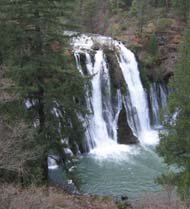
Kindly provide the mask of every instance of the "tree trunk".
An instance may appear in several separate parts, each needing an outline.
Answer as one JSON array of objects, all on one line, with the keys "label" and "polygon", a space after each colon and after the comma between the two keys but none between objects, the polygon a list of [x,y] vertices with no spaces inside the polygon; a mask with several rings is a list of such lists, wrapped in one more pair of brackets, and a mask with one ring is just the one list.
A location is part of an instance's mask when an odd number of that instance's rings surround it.
[{"label": "tree trunk", "polygon": [[[47,140],[46,139],[46,135],[44,134],[45,132],[46,127],[45,126],[45,119],[44,102],[44,90],[41,88],[39,92],[39,96],[38,100],[39,104],[38,108],[39,120],[39,134],[40,134],[42,138],[43,136],[42,142],[47,143],[43,141]],[[44,150],[44,153],[42,157],[42,163],[43,175],[42,180],[48,184],[48,161],[47,150]]]},{"label": "tree trunk", "polygon": [[[38,68],[39,74],[37,79],[38,87],[37,97],[38,103],[38,108],[39,126],[39,133],[40,137],[43,137],[42,142],[42,144],[45,143],[46,137],[45,132],[46,126],[45,128],[45,123],[46,117],[45,119],[44,102],[44,90],[41,84],[45,83],[44,82],[42,73],[40,72],[42,69],[41,63],[40,62]],[[36,37],[36,47],[35,45],[36,54],[43,55],[43,44],[41,27],[38,23],[35,25]],[[43,170],[43,175],[42,180],[47,183],[48,183],[48,161],[47,150],[45,149],[43,153],[41,165]],[[40,18],[39,12],[37,9],[35,12],[35,16],[36,18]]]},{"label": "tree trunk", "polygon": [[48,158],[46,153],[45,153],[42,159],[42,163],[43,173],[43,179],[42,179],[46,184],[47,186],[48,184]]},{"label": "tree trunk", "polygon": [[45,118],[44,107],[44,103],[43,99],[44,95],[44,90],[42,89],[39,90],[38,107],[39,121],[40,128],[40,132],[43,132],[45,127]]}]

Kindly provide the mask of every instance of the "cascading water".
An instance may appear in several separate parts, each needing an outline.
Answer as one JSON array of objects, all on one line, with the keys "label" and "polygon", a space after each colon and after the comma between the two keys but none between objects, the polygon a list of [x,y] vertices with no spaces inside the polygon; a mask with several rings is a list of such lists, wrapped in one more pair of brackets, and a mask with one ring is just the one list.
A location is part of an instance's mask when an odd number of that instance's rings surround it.
[{"label": "cascading water", "polygon": [[[103,117],[102,97],[101,84],[101,74],[103,71],[107,71],[106,67],[105,66],[103,55],[103,51],[100,50],[96,52],[95,59],[95,63],[93,67],[91,66],[87,68],[90,75],[94,75],[91,82],[92,82],[92,91],[91,102],[93,109],[93,116],[90,122],[90,125],[89,130],[93,139],[95,146],[99,146],[107,144],[111,139],[109,139],[108,130],[106,126],[106,123]],[[90,62],[90,60],[87,61]]]},{"label": "cascading water", "polygon": [[153,83],[150,88],[150,100],[151,108],[152,120],[152,124],[156,125],[154,126],[159,126],[160,122],[159,116],[158,112],[159,114],[159,105],[157,97],[156,86],[156,85],[157,84]]},{"label": "cascading water", "polygon": [[150,111],[150,115],[151,121],[152,126],[158,129],[162,128],[160,120],[160,112],[161,108],[163,111],[167,106],[167,91],[166,87],[162,84],[152,83],[154,84],[151,84],[149,92]]},{"label": "cascading water", "polygon": [[[98,50],[94,57],[94,65],[89,52],[85,51],[86,63],[87,74],[93,76],[91,80],[91,89],[86,89],[86,102],[88,110],[91,114],[87,115],[84,119],[86,128],[86,144],[87,148],[91,153],[99,156],[100,157],[105,158],[113,156],[114,157],[119,155],[121,159],[122,152],[127,152],[132,149],[126,146],[117,144],[117,126],[118,116],[120,112],[122,104],[122,97],[120,91],[121,90],[117,90],[117,101],[115,107],[112,103],[111,94],[111,90],[109,72],[105,60],[104,55],[102,50]],[[81,74],[85,74],[81,71],[81,66],[78,58],[80,55],[78,51],[75,51],[75,55],[77,66]]]},{"label": "cascading water", "polygon": [[[137,133],[139,140],[142,144],[154,144],[158,143],[158,136],[157,132],[152,130],[150,126],[149,113],[148,105],[147,100],[147,96],[143,88],[140,78],[137,63],[134,54],[123,45],[123,44],[116,42],[116,45],[119,49],[119,56],[118,60],[125,80],[127,85],[131,102],[133,112],[134,113],[130,115],[137,115],[135,122]],[[133,127],[133,130],[135,130],[135,127]]]},{"label": "cascading water", "polygon": [[[128,151],[129,147],[117,144],[118,117],[123,104],[126,110],[127,116],[127,120],[134,136],[136,136],[142,145],[149,144],[154,144],[158,143],[158,135],[157,131],[153,130],[150,125],[148,102],[147,101],[147,95],[144,90],[140,78],[137,63],[134,54],[121,43],[110,38],[101,36],[91,36],[83,35],[74,38],[72,43],[76,60],[78,70],[79,70],[83,76],[84,74],[80,60],[81,53],[86,59],[85,63],[88,75],[92,76],[91,83],[91,90],[87,89],[86,98],[87,107],[91,114],[91,115],[85,117],[86,129],[86,142],[88,149],[92,153],[100,154],[105,153],[113,154],[116,149]],[[121,94],[121,90],[117,89],[117,98],[115,103],[111,102],[113,97],[111,91],[112,91],[110,82],[110,74],[102,48],[106,47],[114,49],[125,83],[128,93],[126,94]],[[99,49],[94,50],[95,47]]]}]

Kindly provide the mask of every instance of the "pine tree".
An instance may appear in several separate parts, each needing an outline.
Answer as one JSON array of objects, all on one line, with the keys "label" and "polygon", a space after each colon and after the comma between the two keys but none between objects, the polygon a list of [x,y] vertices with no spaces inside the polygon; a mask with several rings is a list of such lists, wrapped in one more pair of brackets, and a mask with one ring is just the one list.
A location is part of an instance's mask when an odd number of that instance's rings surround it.
[{"label": "pine tree", "polygon": [[[162,135],[160,144],[158,147],[158,153],[164,157],[165,162],[169,165],[173,165],[179,167],[175,171],[170,173],[169,175],[164,175],[161,179],[163,183],[170,183],[176,185],[179,193],[180,193],[182,198],[190,198],[190,99],[190,62],[190,30],[186,30],[183,42],[181,46],[181,50],[176,69],[174,76],[171,83],[171,89],[173,89],[170,98],[169,108],[171,113],[171,120],[169,120],[167,126],[168,130],[167,134]],[[176,122],[172,119],[172,115],[176,110],[178,114]]]},{"label": "pine tree", "polygon": [[[76,144],[80,144],[79,139],[82,138],[82,128],[77,116],[77,114],[81,109],[81,102],[83,95],[83,80],[75,67],[71,52],[68,48],[68,41],[63,34],[64,29],[70,27],[70,18],[74,1],[66,0],[57,0],[53,1],[45,0],[2,0],[0,3],[1,19],[1,25],[5,24],[8,29],[3,36],[7,36],[8,44],[8,48],[4,64],[7,66],[9,76],[16,84],[14,89],[19,95],[18,100],[22,101],[18,103],[22,105],[24,101],[29,101],[32,105],[28,111],[31,121],[37,125],[35,137],[36,142],[43,151],[39,161],[43,170],[43,179],[47,179],[47,158],[49,150],[61,151],[61,138],[69,138],[71,146],[76,146]],[[0,50],[4,56],[4,43]],[[56,117],[56,111],[60,112]],[[62,128],[58,130],[61,125]]]},{"label": "pine tree", "polygon": [[138,25],[139,35],[142,36],[144,24],[145,24],[145,13],[147,12],[148,4],[148,0],[133,0],[132,5],[130,9],[130,12],[132,16],[136,16],[138,23]]}]

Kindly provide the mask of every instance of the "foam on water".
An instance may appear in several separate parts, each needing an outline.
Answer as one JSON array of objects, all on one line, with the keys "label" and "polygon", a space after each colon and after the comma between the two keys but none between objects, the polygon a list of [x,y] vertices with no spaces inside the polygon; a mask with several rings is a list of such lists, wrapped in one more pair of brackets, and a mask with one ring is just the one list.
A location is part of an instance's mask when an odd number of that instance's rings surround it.
[{"label": "foam on water", "polygon": [[117,162],[128,161],[128,157],[131,155],[134,155],[138,153],[138,150],[136,146],[132,147],[133,146],[117,144],[116,142],[112,141],[110,142],[112,143],[102,144],[102,146],[95,147],[95,148],[91,150],[89,154],[95,158],[95,159],[100,160],[111,160],[115,162]]}]

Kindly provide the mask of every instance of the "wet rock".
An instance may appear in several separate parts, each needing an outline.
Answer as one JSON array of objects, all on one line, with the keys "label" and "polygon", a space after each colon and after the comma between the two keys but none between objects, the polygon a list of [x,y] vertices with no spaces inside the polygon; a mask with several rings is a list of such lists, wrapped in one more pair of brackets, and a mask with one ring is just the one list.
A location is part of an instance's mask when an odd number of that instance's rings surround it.
[{"label": "wet rock", "polygon": [[158,34],[157,33],[157,37],[158,45],[161,46],[165,45],[167,40],[165,39],[167,38],[162,35]]},{"label": "wet rock", "polygon": [[122,195],[121,198],[122,201],[127,200],[128,200],[128,196],[126,195]]},{"label": "wet rock", "polygon": [[72,153],[71,149],[67,148],[64,148],[64,153],[67,155],[72,157],[73,155],[73,151]]},{"label": "wet rock", "polygon": [[121,144],[134,144],[138,143],[138,141],[137,137],[134,136],[132,131],[128,123],[127,118],[127,114],[125,110],[124,106],[123,106],[121,111],[119,115],[118,124],[118,143]]},{"label": "wet rock", "polygon": [[121,89],[122,93],[124,93],[125,94],[127,90],[126,87],[125,81],[120,67],[116,57],[113,51],[109,50],[105,50],[106,57],[108,66],[109,66],[108,68],[110,71],[110,75],[112,84],[115,90],[116,89]]},{"label": "wet rock", "polygon": [[87,75],[88,75],[88,71],[86,65],[86,58],[85,54],[81,53],[80,56],[80,63],[84,74]]}]

